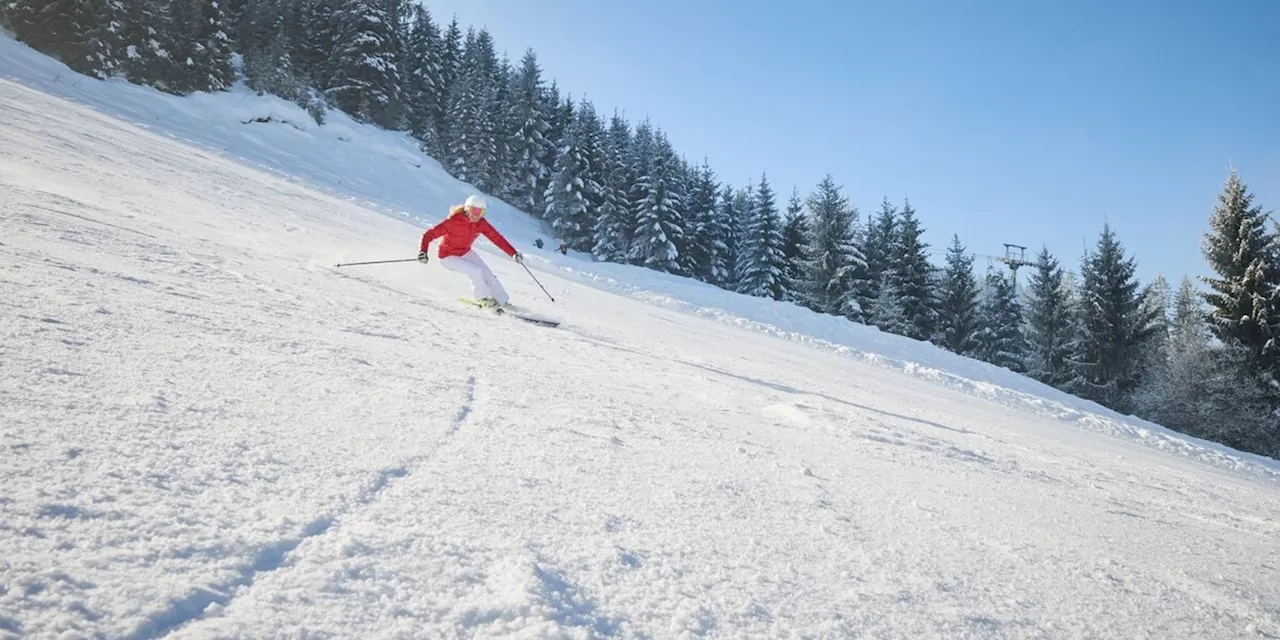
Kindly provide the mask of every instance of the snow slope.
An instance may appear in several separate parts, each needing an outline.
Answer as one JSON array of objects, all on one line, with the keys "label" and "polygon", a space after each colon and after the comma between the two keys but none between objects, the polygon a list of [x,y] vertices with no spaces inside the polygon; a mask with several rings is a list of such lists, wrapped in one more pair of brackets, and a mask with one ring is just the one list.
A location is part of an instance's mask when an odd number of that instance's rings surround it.
[{"label": "snow slope", "polygon": [[735,296],[680,279],[531,249],[537,226],[514,210],[494,211],[557,300],[551,304],[519,266],[485,253],[520,305],[566,322],[554,330],[490,316],[455,303],[464,286],[434,263],[334,269],[333,262],[411,255],[421,223],[467,190],[393,136],[343,124],[300,131],[279,123],[238,124],[231,108],[288,110],[273,101],[239,94],[178,100],[126,85],[55,76],[56,65],[0,37],[0,148],[0,637],[1167,637],[1238,638],[1280,636],[1280,467],[1099,409],[1010,374],[923,345],[778,304]]}]

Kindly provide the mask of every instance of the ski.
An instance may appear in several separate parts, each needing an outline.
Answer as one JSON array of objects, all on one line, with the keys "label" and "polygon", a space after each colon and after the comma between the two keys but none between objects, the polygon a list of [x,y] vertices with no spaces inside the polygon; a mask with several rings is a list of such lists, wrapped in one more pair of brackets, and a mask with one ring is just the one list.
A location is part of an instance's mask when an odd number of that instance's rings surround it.
[{"label": "ski", "polygon": [[544,327],[558,327],[560,322],[553,320],[522,314],[500,306],[488,306],[481,304],[478,300],[464,296],[459,298],[462,303],[492,312],[496,315],[507,316]]}]

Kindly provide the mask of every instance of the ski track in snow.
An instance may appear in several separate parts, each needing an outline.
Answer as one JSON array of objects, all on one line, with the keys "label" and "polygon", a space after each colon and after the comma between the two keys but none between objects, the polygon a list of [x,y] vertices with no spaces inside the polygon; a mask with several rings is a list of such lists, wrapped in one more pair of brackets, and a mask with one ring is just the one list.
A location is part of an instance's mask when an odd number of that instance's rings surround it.
[{"label": "ski track in snow", "polygon": [[518,266],[492,259],[495,270],[522,306],[566,321],[552,330],[460,306],[461,285],[435,264],[334,270],[332,255],[377,255],[415,244],[418,228],[292,180],[237,163],[10,81],[0,81],[0,440],[0,637],[997,637],[1280,637],[1280,497],[1271,463],[1032,395],[1031,388],[982,383],[984,369],[884,338],[851,359],[848,350],[649,293],[583,284],[597,277],[548,262],[540,275],[559,301],[551,306]]}]

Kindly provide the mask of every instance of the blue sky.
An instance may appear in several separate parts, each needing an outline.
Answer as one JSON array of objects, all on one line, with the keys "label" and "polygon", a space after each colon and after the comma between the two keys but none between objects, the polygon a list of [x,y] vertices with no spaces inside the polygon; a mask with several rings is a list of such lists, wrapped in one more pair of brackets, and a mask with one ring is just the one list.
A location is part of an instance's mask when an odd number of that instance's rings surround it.
[{"label": "blue sky", "polygon": [[620,109],[634,122],[648,115],[691,161],[707,158],[722,180],[738,186],[765,173],[783,201],[795,186],[804,194],[829,171],[866,218],[885,197],[899,203],[908,197],[926,226],[926,240],[941,254],[955,232],[972,253],[998,255],[1006,242],[1029,246],[1028,255],[1045,245],[1071,269],[1108,221],[1139,264],[1140,278],[1162,273],[1172,280],[1207,272],[1199,248],[1206,221],[1230,166],[1236,167],[1267,210],[1280,210],[1280,1],[1076,0],[1064,2],[920,0],[864,1],[617,0],[424,0],[438,22],[488,27],[500,50],[517,62],[527,46],[535,50],[545,74],[577,99],[585,94],[603,114]]}]

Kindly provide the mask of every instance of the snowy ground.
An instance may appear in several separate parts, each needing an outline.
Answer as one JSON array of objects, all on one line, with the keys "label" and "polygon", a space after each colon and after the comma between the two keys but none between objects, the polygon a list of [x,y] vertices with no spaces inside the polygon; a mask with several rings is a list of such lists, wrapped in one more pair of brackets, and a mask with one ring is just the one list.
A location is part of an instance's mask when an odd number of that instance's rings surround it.
[{"label": "snowy ground", "polygon": [[[65,78],[47,82],[47,63],[2,38],[0,95],[0,637],[906,637],[1280,637],[1280,466],[1097,409],[1010,374],[892,336],[656,275],[530,249],[537,227],[514,212],[495,211],[557,302],[551,304],[519,266],[484,252],[520,304],[566,323],[554,330],[495,317],[456,304],[463,285],[434,263],[334,269],[334,261],[410,256],[421,228],[373,210],[427,215],[466,189],[422,165],[400,191],[323,183],[349,165],[369,164],[368,181],[384,180],[370,143],[324,165],[325,130],[306,131],[292,154],[254,154],[234,124],[147,131],[133,123],[180,101],[113,84],[86,84],[76,101],[116,109],[111,116],[52,95],[73,92]],[[277,144],[288,125],[254,124],[254,134]],[[232,160],[208,149],[221,135]]]}]

